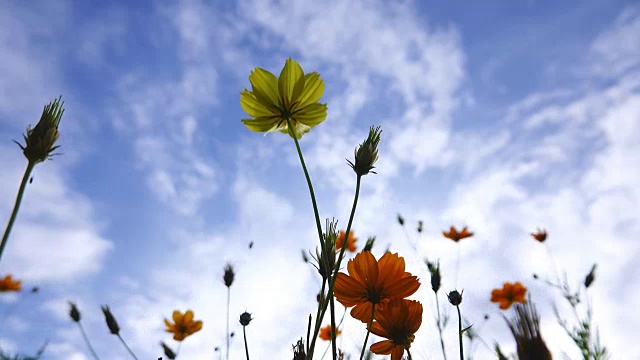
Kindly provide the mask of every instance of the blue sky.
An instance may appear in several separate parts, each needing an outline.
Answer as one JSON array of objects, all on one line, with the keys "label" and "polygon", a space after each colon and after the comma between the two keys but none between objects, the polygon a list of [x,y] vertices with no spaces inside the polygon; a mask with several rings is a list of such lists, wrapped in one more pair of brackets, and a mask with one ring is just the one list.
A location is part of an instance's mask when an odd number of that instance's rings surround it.
[{"label": "blue sky", "polygon": [[[463,310],[471,322],[479,323],[486,312],[492,318],[479,329],[489,345],[498,340],[507,351],[515,348],[495,305],[488,301],[490,290],[507,281],[524,281],[543,316],[543,335],[555,355],[579,356],[554,319],[551,302],[560,295],[531,279],[532,272],[553,274],[547,251],[527,235],[539,225],[549,230],[548,244],[560,268],[567,270],[572,283],[579,283],[595,261],[600,265],[591,298],[602,341],[620,360],[639,356],[629,345],[640,319],[639,276],[634,270],[639,247],[640,167],[640,8],[633,1],[497,2],[362,2],[340,1],[283,3],[265,0],[144,2],[7,2],[0,4],[0,165],[0,219],[7,219],[26,162],[12,139],[19,139],[27,124],[36,124],[44,104],[62,94],[66,109],[60,128],[60,156],[37,167],[0,267],[0,274],[11,273],[42,290],[36,295],[20,294],[0,297],[0,312],[9,310],[0,327],[1,348],[33,352],[49,337],[48,359],[88,359],[88,353],[67,313],[67,300],[78,302],[89,334],[103,359],[126,359],[126,353],[106,331],[99,305],[108,303],[122,325],[124,335],[141,359],[159,357],[159,340],[171,342],[161,322],[175,309],[193,309],[205,328],[182,344],[182,358],[212,358],[213,348],[224,343],[226,289],[221,280],[223,265],[233,262],[238,276],[232,290],[232,323],[246,309],[256,318],[248,329],[251,354],[257,359],[290,357],[290,345],[306,332],[306,316],[313,311],[319,279],[311,266],[300,261],[300,249],[313,249],[317,241],[310,202],[292,141],[285,135],[250,133],[240,122],[239,91],[249,86],[248,75],[257,65],[278,74],[288,56],[298,60],[306,71],[318,71],[326,83],[323,101],[329,103],[328,118],[300,141],[317,191],[322,218],[336,217],[345,228],[356,181],[345,161],[373,124],[383,126],[378,174],[365,177],[353,229],[361,244],[370,235],[378,236],[377,256],[389,245],[407,259],[408,271],[418,274],[424,284],[414,298],[423,301],[426,316],[411,353],[419,359],[439,359],[434,303],[422,258],[442,258],[444,289],[465,288]],[[394,217],[401,212],[410,224],[424,219],[425,231],[414,252]],[[348,319],[339,345],[354,354],[365,333],[360,325]],[[455,246],[439,233],[450,225],[468,225],[477,235]],[[445,340],[451,357],[457,355],[455,330],[451,327]],[[243,357],[242,343],[234,340],[231,358]],[[490,350],[479,344],[475,358],[489,358]],[[456,284],[453,280],[458,250],[461,264]]]}]

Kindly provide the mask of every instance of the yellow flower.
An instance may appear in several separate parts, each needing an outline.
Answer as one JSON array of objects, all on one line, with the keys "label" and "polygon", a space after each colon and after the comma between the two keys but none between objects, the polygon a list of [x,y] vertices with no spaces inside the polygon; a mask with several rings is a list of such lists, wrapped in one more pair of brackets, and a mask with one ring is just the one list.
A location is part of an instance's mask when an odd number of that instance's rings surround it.
[{"label": "yellow flower", "polygon": [[6,275],[4,279],[0,278],[0,292],[17,292],[21,291],[21,281],[15,280],[13,280],[12,275]]},{"label": "yellow flower", "polygon": [[250,130],[257,132],[269,132],[278,131],[290,134],[286,119],[290,120],[293,132],[298,139],[312,128],[324,121],[327,114],[327,105],[318,103],[324,91],[324,83],[317,71],[305,75],[301,66],[294,60],[289,57],[278,78],[272,73],[261,68],[255,68],[249,77],[252,87],[252,91],[244,89],[241,94],[240,102],[243,109],[251,118],[241,120]]},{"label": "yellow flower", "polygon": [[164,321],[167,328],[167,332],[174,334],[173,339],[177,341],[183,341],[186,337],[195,333],[202,329],[203,321],[194,321],[193,319],[194,315],[193,311],[189,310],[183,315],[180,311],[177,310],[173,312],[173,324],[166,319]]}]

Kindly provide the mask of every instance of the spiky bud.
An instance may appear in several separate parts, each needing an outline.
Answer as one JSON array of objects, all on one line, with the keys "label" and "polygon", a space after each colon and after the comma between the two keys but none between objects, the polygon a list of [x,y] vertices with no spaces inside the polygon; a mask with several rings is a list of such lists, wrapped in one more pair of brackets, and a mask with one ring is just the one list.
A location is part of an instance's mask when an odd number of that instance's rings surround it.
[{"label": "spiky bud", "polygon": [[427,260],[426,261],[431,277],[431,282],[432,290],[436,293],[438,292],[441,286],[441,277],[439,263],[438,261],[434,262],[429,262],[431,261]]},{"label": "spiky bud", "polygon": [[585,277],[584,284],[586,288],[589,288],[592,283],[594,282],[595,278],[595,273],[597,265],[598,264],[594,264],[591,269],[587,276]]},{"label": "spiky bud", "polygon": [[81,316],[81,315],[75,303],[71,302],[69,302],[70,310],[69,309],[69,314],[73,321],[76,322],[80,322]]},{"label": "spiky bud", "polygon": [[175,352],[167,345],[163,342],[160,342],[161,347],[162,346],[165,356],[167,356],[168,359],[172,360],[176,358],[177,356]]},{"label": "spiky bud", "polygon": [[24,155],[31,164],[36,164],[44,161],[51,157],[53,151],[58,148],[55,144],[59,137],[58,127],[64,110],[63,106],[64,102],[60,103],[61,97],[45,105],[45,106],[39,122],[32,128],[28,125],[26,132],[23,136],[26,145],[23,145],[15,141],[22,150]]},{"label": "spiky bud", "polygon": [[376,238],[375,236],[372,236],[367,239],[364,249],[363,250],[363,251],[367,251],[371,252],[373,246],[375,242]]},{"label": "spiky bud", "polygon": [[117,335],[119,334],[120,328],[115,318],[111,312],[108,306],[101,306],[102,310],[105,316],[105,318],[106,322],[111,334]]},{"label": "spiky bud", "polygon": [[357,175],[362,176],[368,174],[369,172],[376,173],[371,170],[375,168],[375,164],[378,159],[378,146],[380,141],[381,133],[380,126],[375,127],[371,125],[368,138],[355,149],[354,154],[355,159],[354,162],[347,160],[347,161]]},{"label": "spiky bud", "polygon": [[225,286],[230,287],[233,283],[235,276],[235,274],[233,266],[229,263],[227,263],[224,268],[223,283],[224,281]]}]

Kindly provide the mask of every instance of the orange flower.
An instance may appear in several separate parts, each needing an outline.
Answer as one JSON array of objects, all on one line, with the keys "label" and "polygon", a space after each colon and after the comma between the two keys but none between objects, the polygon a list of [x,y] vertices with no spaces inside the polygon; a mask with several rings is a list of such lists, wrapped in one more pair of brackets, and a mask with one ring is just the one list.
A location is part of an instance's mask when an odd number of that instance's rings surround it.
[{"label": "orange flower", "polygon": [[536,240],[541,243],[545,241],[547,237],[547,232],[545,229],[541,229],[539,227],[535,233],[531,233],[531,236]]},{"label": "orange flower", "polygon": [[[350,252],[354,252],[356,251],[356,247],[355,243],[357,240],[354,236],[354,232],[350,230],[349,235],[347,242],[347,248]],[[336,249],[341,249],[343,245],[344,239],[346,234],[345,231],[340,231],[338,236],[336,240]]]},{"label": "orange flower", "polygon": [[380,355],[387,355],[391,354],[391,360],[401,360],[404,354],[404,349],[409,349],[411,344],[415,338],[415,332],[420,328],[422,320],[423,307],[421,303],[413,300],[397,299],[393,299],[387,305],[382,307],[380,311],[375,313],[375,320],[370,329],[373,334],[389,339],[371,345],[370,350],[374,353]]},{"label": "orange flower", "polygon": [[[331,325],[327,325],[327,326],[320,329],[319,338],[321,338],[323,340],[330,341],[331,339],[331,329],[332,329]],[[341,330],[337,330],[335,335],[338,336],[341,334]]]},{"label": "orange flower", "polygon": [[21,281],[15,280],[13,280],[12,275],[6,275],[4,279],[0,279],[0,292],[17,292],[21,291]]},{"label": "orange flower", "polygon": [[494,289],[491,294],[491,302],[495,302],[500,303],[500,309],[505,310],[509,308],[514,302],[522,303],[526,303],[525,297],[527,290],[519,281],[514,284],[507,282],[505,282],[502,289]]},{"label": "orange flower", "polygon": [[464,238],[470,237],[474,235],[474,233],[468,231],[466,225],[459,233],[457,230],[454,226],[451,226],[449,232],[443,231],[442,232],[442,233],[445,237],[457,242]]},{"label": "orange flower", "polygon": [[405,263],[403,258],[389,252],[385,253],[377,262],[373,255],[368,250],[359,253],[348,262],[347,268],[349,275],[339,272],[334,287],[334,293],[337,300],[346,307],[355,307],[350,311],[351,316],[365,323],[370,321],[372,306],[376,305],[376,310],[383,304],[394,298],[405,298],[416,292],[420,285],[417,277],[405,271]]},{"label": "orange flower", "polygon": [[193,311],[189,310],[183,315],[180,311],[177,310],[173,312],[173,324],[166,319],[164,321],[167,328],[166,332],[172,333],[174,334],[173,339],[177,341],[182,341],[188,336],[194,334],[202,329],[203,321],[193,321],[194,314]]}]

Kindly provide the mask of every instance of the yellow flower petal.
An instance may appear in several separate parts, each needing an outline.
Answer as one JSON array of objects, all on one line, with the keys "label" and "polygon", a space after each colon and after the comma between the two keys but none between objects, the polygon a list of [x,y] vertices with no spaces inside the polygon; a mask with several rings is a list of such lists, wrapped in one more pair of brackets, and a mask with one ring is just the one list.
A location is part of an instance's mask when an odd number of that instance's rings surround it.
[{"label": "yellow flower petal", "polygon": [[311,104],[315,103],[319,101],[324,91],[324,81],[320,77],[320,75],[316,72],[314,72],[309,74],[305,75],[305,83],[304,88],[299,98],[299,103],[297,104],[297,108],[303,108]]},{"label": "yellow flower petal", "polygon": [[284,67],[281,72],[278,81],[278,87],[280,95],[284,100],[284,106],[288,108],[297,99],[293,96],[300,95],[295,93],[294,89],[300,91],[299,89],[295,89],[300,79],[304,77],[304,74],[301,66],[293,59],[289,58],[286,62]]},{"label": "yellow flower petal", "polygon": [[260,68],[256,68],[249,77],[250,82],[252,85],[252,91],[258,101],[268,108],[279,108],[280,105],[278,87],[278,79],[272,73]]},{"label": "yellow flower petal", "polygon": [[244,111],[251,116],[256,118],[270,116],[274,115],[274,112],[258,101],[254,94],[250,92],[245,88],[241,94],[241,106]]},{"label": "yellow flower petal", "polygon": [[[241,120],[248,129],[257,132],[267,132],[280,130],[278,124],[281,120],[280,117],[274,116],[270,116],[268,117],[261,117],[253,119],[243,119]],[[286,122],[285,124],[285,130],[286,128]]]},{"label": "yellow flower petal", "polygon": [[317,125],[325,120],[327,115],[327,108],[326,104],[313,103],[307,106],[302,110],[296,113],[293,117],[296,120],[305,125],[312,127]]}]

